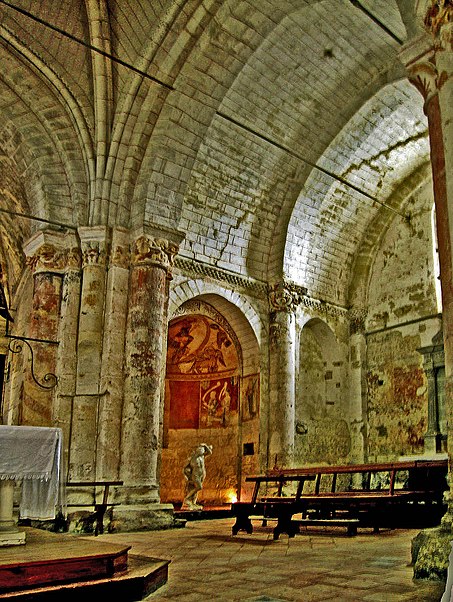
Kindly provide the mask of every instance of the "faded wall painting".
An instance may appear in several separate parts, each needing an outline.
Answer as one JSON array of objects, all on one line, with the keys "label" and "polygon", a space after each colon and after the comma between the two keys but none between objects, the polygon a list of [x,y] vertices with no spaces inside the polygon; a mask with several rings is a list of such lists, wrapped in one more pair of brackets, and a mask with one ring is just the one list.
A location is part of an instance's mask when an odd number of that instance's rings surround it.
[{"label": "faded wall painting", "polygon": [[202,428],[220,428],[237,423],[239,387],[237,352],[231,338],[225,329],[208,316],[202,315],[190,315],[176,319],[170,324],[167,351],[167,402],[169,418],[169,428],[175,429]]},{"label": "faded wall painting", "polygon": [[258,416],[260,393],[260,385],[259,374],[243,377],[242,384],[241,418],[243,422],[251,420]]},{"label": "faded wall painting", "polygon": [[200,299],[195,299],[181,306],[179,315],[173,318],[169,325],[168,335],[162,461],[160,481],[160,495],[162,502],[170,502],[179,508],[185,495],[184,465],[191,450],[202,442],[212,445],[213,451],[206,466],[206,476],[199,500],[205,506],[221,506],[227,504],[240,495],[241,485],[247,475],[258,472],[259,453],[259,374],[242,376],[242,352],[237,335],[227,320],[211,305]]},{"label": "faded wall painting", "polygon": [[169,328],[167,359],[167,377],[177,376],[182,374],[196,376],[206,374],[221,374],[225,376],[234,374],[238,367],[238,359],[235,347],[230,337],[222,327],[207,316],[201,315],[192,315],[173,320]]},{"label": "faded wall painting", "polygon": [[217,426],[226,426],[237,422],[238,398],[238,377],[233,377],[226,379],[201,382],[201,392],[200,427],[205,428],[213,428]]}]

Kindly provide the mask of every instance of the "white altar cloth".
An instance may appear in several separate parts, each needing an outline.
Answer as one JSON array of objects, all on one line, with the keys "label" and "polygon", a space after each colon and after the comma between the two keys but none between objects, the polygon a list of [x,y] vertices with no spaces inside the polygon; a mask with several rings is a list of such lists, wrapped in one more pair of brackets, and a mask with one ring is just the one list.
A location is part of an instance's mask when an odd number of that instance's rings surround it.
[{"label": "white altar cloth", "polygon": [[8,479],[22,482],[20,508],[20,517],[39,520],[49,520],[55,518],[58,507],[61,503],[60,482],[62,439],[62,432],[60,428],[0,425],[0,479]]}]

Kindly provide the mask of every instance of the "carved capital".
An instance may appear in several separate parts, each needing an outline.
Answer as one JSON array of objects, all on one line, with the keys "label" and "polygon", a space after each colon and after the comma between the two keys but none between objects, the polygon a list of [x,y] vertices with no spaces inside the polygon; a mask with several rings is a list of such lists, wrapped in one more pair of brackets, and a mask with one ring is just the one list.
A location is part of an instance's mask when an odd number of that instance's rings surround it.
[{"label": "carved capital", "polygon": [[24,251],[26,258],[26,263],[34,274],[44,272],[63,273],[70,261],[71,250],[78,251],[78,244],[74,233],[63,233],[50,230],[47,231],[39,231],[24,244]]},{"label": "carved capital", "polygon": [[130,260],[130,253],[129,246],[127,245],[113,244],[111,252],[111,257],[110,259],[111,265],[122,268],[128,268]]},{"label": "carved capital", "polygon": [[111,233],[109,229],[100,225],[99,227],[83,227],[79,228],[79,233],[82,256],[82,263],[83,267],[93,265],[104,266],[106,263],[110,247]]},{"label": "carved capital", "polygon": [[131,259],[133,264],[138,265],[148,264],[160,267],[168,271],[173,266],[174,260],[179,248],[176,243],[160,238],[153,238],[143,235],[134,241],[131,252]]},{"label": "carved capital", "polygon": [[29,266],[33,273],[52,272],[62,272],[65,267],[65,252],[62,250],[49,243],[45,243],[37,249],[36,249],[33,255],[27,256],[26,261],[27,265]]},{"label": "carved capital", "polygon": [[350,335],[359,334],[364,334],[365,332],[366,319],[367,315],[367,309],[360,307],[354,307],[349,310],[348,314],[350,326]]},{"label": "carved capital", "polygon": [[98,265],[103,266],[106,264],[107,256],[107,252],[106,245],[104,241],[84,241],[82,244],[82,264],[84,267],[88,265]]},{"label": "carved capital", "polygon": [[436,372],[434,368],[432,367],[424,367],[424,371],[426,376],[429,381],[433,381],[435,380]]},{"label": "carved capital", "polygon": [[273,311],[282,311],[291,312],[295,311],[302,302],[307,291],[305,288],[289,282],[279,282],[272,286],[269,291],[269,300],[270,306]]},{"label": "carved capital", "polygon": [[82,255],[81,251],[79,247],[73,247],[66,250],[66,268],[69,270],[77,270],[81,268],[82,262]]},{"label": "carved capital", "polygon": [[438,87],[438,82],[439,78],[437,69],[434,63],[433,57],[426,58],[412,64],[407,67],[408,77],[411,82],[419,91],[422,95],[425,101],[425,106],[433,96],[437,93]]},{"label": "carved capital", "polygon": [[119,228],[112,229],[112,233],[110,259],[111,266],[125,269],[129,269],[130,265],[130,234],[128,230]]}]

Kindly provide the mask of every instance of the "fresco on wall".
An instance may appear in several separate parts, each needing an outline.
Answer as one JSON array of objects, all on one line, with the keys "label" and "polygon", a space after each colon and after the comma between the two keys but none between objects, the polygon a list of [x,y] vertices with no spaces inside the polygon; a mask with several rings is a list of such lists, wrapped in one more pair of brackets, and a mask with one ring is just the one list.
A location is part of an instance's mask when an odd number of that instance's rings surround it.
[{"label": "fresco on wall", "polygon": [[225,427],[236,421],[238,405],[238,379],[234,377],[227,379],[201,382],[201,389],[200,428],[211,428],[219,426]]},{"label": "fresco on wall", "polygon": [[222,376],[231,375],[237,370],[238,362],[236,350],[229,335],[222,327],[207,316],[199,315],[183,316],[173,321],[169,327],[167,355],[167,376],[182,374],[194,377],[205,374],[222,374]]},{"label": "fresco on wall", "polygon": [[199,425],[199,405],[198,401],[200,393],[200,386],[199,382],[189,381],[169,381],[167,389],[167,395],[169,395],[169,409],[171,408],[169,415],[169,428],[178,429],[196,429]]},{"label": "fresco on wall", "polygon": [[242,381],[241,408],[241,417],[243,422],[254,419],[258,415],[259,403],[260,387],[259,374],[244,377]]},{"label": "fresco on wall", "polygon": [[209,317],[204,315],[193,314],[173,320],[169,328],[167,351],[167,391],[169,410],[169,427],[173,429],[204,428],[221,428],[237,422],[239,387],[237,374],[238,366],[237,352],[231,338],[224,328]]}]

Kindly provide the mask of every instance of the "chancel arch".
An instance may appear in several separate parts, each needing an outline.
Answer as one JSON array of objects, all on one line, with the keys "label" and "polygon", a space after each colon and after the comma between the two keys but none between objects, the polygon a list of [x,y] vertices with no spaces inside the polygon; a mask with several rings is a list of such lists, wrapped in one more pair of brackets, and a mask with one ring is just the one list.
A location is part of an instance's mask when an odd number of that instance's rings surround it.
[{"label": "chancel arch", "polygon": [[[259,346],[256,338],[244,315],[228,301],[217,295],[207,295],[187,301],[178,308],[169,323],[167,347],[163,433],[162,467],[160,484],[162,501],[179,505],[183,499],[185,482],[183,472],[185,461],[194,447],[203,442],[213,446],[213,452],[209,460],[209,470],[203,489],[203,502],[210,505],[220,505],[240,496],[244,476],[259,469],[260,388]],[[248,361],[243,363],[243,349],[247,349]]]}]

